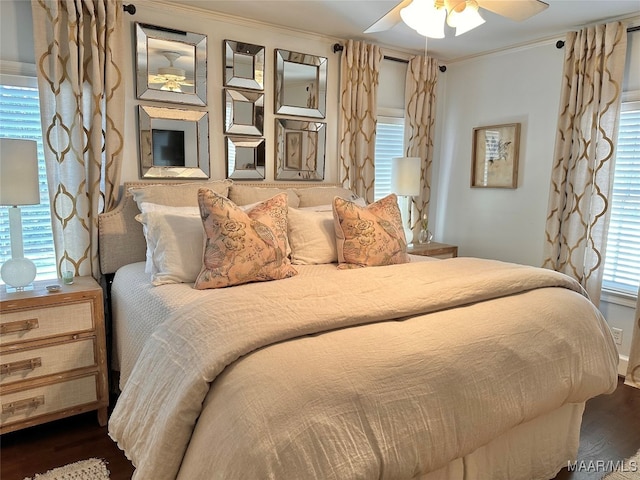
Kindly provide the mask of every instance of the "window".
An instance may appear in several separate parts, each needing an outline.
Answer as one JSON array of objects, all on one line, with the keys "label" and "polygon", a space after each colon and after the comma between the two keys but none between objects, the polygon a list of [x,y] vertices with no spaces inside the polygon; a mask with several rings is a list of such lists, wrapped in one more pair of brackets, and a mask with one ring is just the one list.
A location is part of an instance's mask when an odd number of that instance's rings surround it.
[{"label": "window", "polygon": [[[0,137],[37,140],[38,146],[40,195],[41,204],[21,207],[23,230],[24,255],[35,263],[37,268],[37,279],[56,278],[56,262],[53,241],[46,174],[43,151],[38,93],[35,78],[7,75],[1,75],[0,80]],[[7,208],[3,206],[0,210],[0,264],[11,258],[11,251]]]},{"label": "window", "polygon": [[374,193],[374,200],[376,201],[392,193],[391,182],[392,158],[404,156],[404,118],[398,117],[378,116],[377,120],[375,154],[375,170]]},{"label": "window", "polygon": [[640,279],[640,101],[623,103],[619,128],[613,188],[611,198],[611,213],[603,278],[603,288],[636,296]]}]

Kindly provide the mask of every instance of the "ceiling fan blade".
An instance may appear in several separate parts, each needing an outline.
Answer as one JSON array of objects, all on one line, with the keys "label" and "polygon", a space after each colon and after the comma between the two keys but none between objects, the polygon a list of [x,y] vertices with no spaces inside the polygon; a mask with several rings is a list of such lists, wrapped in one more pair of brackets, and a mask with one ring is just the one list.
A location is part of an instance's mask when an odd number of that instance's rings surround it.
[{"label": "ceiling fan blade", "polygon": [[482,8],[515,21],[523,21],[545,10],[549,5],[543,1],[539,0],[477,0],[478,5]]},{"label": "ceiling fan blade", "polygon": [[364,33],[373,33],[380,32],[388,30],[392,28],[401,21],[400,10],[411,3],[413,0],[402,0],[402,1],[395,6],[395,7],[364,31]]}]

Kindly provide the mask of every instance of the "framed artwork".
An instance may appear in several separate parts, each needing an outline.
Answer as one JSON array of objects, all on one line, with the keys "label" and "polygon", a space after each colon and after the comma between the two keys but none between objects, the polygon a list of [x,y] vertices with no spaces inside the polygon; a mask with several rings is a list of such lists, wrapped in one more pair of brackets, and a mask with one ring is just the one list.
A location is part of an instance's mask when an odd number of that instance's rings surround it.
[{"label": "framed artwork", "polygon": [[224,86],[256,90],[263,90],[264,82],[265,48],[262,46],[241,42],[229,40],[224,40],[224,55],[225,59],[224,68]]},{"label": "framed artwork", "polygon": [[275,49],[275,58],[276,72],[275,79],[275,114],[321,118],[325,118],[326,106],[327,74],[327,58],[318,56],[294,52],[280,49]]},{"label": "framed artwork", "polygon": [[252,137],[235,137],[227,136],[226,141],[227,178],[238,180],[263,180],[265,177],[265,139]]},{"label": "framed artwork", "polygon": [[136,95],[138,99],[160,101],[203,106],[207,105],[207,35],[188,32],[136,22]]},{"label": "framed artwork", "polygon": [[228,134],[251,135],[262,135],[263,131],[264,107],[264,94],[261,92],[254,92],[229,89],[225,89],[225,124],[224,133]]},{"label": "framed artwork", "polygon": [[302,152],[301,148],[302,144],[302,131],[290,131],[285,133],[286,138],[285,153],[285,168],[296,170],[300,170],[302,167]]},{"label": "framed artwork", "polygon": [[138,105],[140,163],[140,178],[165,178],[198,179],[209,178],[209,130],[208,113],[203,111],[187,110]]},{"label": "framed artwork", "polygon": [[471,177],[471,187],[488,188],[517,188],[520,131],[521,123],[479,127],[473,129]]},{"label": "framed artwork", "polygon": [[326,139],[325,123],[317,122],[310,122],[287,119],[276,119],[275,172],[275,180],[309,180],[320,181],[324,179]]}]

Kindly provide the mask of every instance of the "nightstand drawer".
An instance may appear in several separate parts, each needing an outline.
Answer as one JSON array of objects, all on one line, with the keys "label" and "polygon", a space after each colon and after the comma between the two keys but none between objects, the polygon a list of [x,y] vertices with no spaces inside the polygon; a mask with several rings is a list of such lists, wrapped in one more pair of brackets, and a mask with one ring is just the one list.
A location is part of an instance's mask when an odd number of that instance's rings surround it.
[{"label": "nightstand drawer", "polygon": [[0,345],[48,337],[72,332],[91,331],[94,327],[92,317],[92,302],[83,302],[4,313],[0,313]]},{"label": "nightstand drawer", "polygon": [[0,426],[7,426],[14,423],[47,414],[63,411],[75,407],[95,403],[97,398],[96,375],[90,375],[44,386],[37,387],[10,394],[3,394],[1,401]]},{"label": "nightstand drawer", "polygon": [[94,338],[85,338],[80,340],[67,343],[9,353],[0,355],[0,385],[9,384],[13,382],[40,377],[53,374],[66,372],[76,369],[96,365],[94,342]]}]

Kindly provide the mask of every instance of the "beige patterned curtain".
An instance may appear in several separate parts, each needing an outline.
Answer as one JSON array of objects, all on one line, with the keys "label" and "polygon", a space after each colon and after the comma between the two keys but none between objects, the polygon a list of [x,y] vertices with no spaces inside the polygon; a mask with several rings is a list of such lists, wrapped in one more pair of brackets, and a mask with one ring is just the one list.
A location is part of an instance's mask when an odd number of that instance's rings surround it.
[{"label": "beige patterned curtain", "polygon": [[640,288],[639,288],[636,307],[634,323],[632,335],[632,340],[629,358],[628,366],[625,378],[625,384],[639,388],[640,388]]},{"label": "beige patterned curtain", "polygon": [[376,128],[377,90],[379,82],[379,68],[383,56],[378,46],[350,40],[345,45],[341,60],[341,105],[340,180],[343,185],[370,203],[374,201],[374,188],[375,170],[374,163]]},{"label": "beige patterned curtain", "polygon": [[99,276],[97,214],[113,207],[117,199],[122,158],[124,114],[124,86],[120,65],[123,46],[122,5],[121,0],[38,0],[32,2],[35,48],[42,121],[43,141],[49,188],[56,256],[59,270],[72,270],[77,275]]},{"label": "beige patterned curtain", "polygon": [[567,274],[579,281],[587,291],[595,305],[599,303],[609,218],[608,199],[612,183],[614,152],[620,109],[620,98],[625,60],[627,35],[623,23],[617,22],[589,27],[577,32],[568,33],[565,44],[565,59],[560,109],[556,139],[545,237],[544,266]]},{"label": "beige patterned curtain", "polygon": [[406,156],[422,158],[421,181],[421,192],[419,196],[412,199],[412,225],[415,238],[420,229],[420,220],[424,214],[428,215],[429,209],[431,176],[433,157],[433,141],[435,128],[436,110],[436,92],[438,76],[438,62],[432,58],[421,56],[415,56],[409,62],[406,75],[405,96],[405,140]]}]

